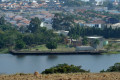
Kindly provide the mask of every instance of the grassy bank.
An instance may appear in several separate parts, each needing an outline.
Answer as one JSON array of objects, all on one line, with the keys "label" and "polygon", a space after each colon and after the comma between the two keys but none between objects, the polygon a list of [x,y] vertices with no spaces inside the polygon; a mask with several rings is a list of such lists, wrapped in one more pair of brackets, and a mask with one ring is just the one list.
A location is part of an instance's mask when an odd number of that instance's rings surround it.
[{"label": "grassy bank", "polygon": [[[104,54],[119,54],[120,53],[119,49],[120,51],[120,45],[119,47],[120,43],[112,43],[112,44],[105,46],[104,47],[104,48],[106,51],[105,53],[101,53]],[[51,51],[50,49],[46,48],[45,43],[44,45],[41,45],[30,47],[29,48],[20,50],[21,51],[25,52],[23,51],[27,52],[28,50],[28,52],[32,51],[36,51],[47,52],[51,52]],[[52,51],[54,52],[74,52],[75,51],[75,47],[70,47],[64,44],[58,44],[57,49],[53,49]],[[0,53],[9,53],[9,50],[6,48],[2,49],[0,49]],[[116,46],[117,46],[117,47],[116,48]],[[107,50],[108,50],[109,51],[107,51]]]},{"label": "grassy bank", "polygon": [[[19,51],[26,51],[24,52],[29,51],[36,51],[47,52],[51,52],[51,50],[45,47],[47,46],[44,45],[37,45],[39,46],[30,47],[27,49],[23,49]],[[57,49],[53,49],[52,51],[57,52],[66,52],[71,51],[71,52],[75,51],[75,48],[73,47],[69,47],[65,45],[61,44],[57,46]],[[0,49],[0,54],[5,53],[9,53],[9,52],[8,48],[2,48],[4,49]]]},{"label": "grassy bank", "polygon": [[104,54],[120,54],[120,51],[109,51],[105,53],[101,53]]},{"label": "grassy bank", "polygon": [[120,73],[118,72],[113,72],[109,73],[77,73],[63,74],[46,74],[48,75],[44,74],[45,75],[40,74],[36,75],[30,74],[23,74],[25,73],[10,75],[0,75],[0,80],[120,80]]},{"label": "grassy bank", "polygon": [[[39,46],[32,47],[28,49],[23,49],[20,51],[38,51],[47,52],[51,52],[51,50],[45,47],[47,46],[44,45],[37,45]],[[72,52],[76,50],[75,49],[74,47],[69,47],[65,45],[61,44],[57,46],[57,49],[53,49],[52,51],[57,52],[61,52],[61,51],[65,52],[72,51]]]},{"label": "grassy bank", "polygon": [[0,49],[0,54],[5,53],[9,53],[9,52],[8,48],[3,48],[5,49]]}]

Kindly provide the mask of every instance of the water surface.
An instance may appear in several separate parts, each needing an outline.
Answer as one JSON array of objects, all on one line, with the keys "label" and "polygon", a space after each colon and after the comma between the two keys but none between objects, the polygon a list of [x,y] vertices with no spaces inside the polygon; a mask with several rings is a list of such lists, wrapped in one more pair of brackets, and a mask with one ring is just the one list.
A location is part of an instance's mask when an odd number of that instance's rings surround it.
[{"label": "water surface", "polygon": [[51,56],[47,55],[43,56],[39,55],[31,55],[21,56],[17,56],[9,54],[0,54],[0,73],[10,74],[21,73],[34,73],[36,71],[42,72],[44,70],[51,67],[56,65],[59,64],[67,63],[68,64],[73,64],[77,66],[80,66],[81,65],[83,69],[90,70],[92,72],[98,72],[103,69],[105,69],[105,70],[110,66],[114,65],[114,63],[119,62],[120,62],[120,54],[104,55],[61,55]]}]

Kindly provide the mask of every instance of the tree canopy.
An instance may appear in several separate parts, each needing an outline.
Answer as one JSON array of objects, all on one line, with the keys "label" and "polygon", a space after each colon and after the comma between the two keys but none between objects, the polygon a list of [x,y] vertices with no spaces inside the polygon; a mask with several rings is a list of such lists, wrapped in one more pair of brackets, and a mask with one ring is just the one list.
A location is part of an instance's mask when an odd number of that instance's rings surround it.
[{"label": "tree canopy", "polygon": [[57,43],[55,41],[51,41],[47,43],[46,46],[49,50],[50,48],[52,52],[52,49],[56,49],[57,47]]},{"label": "tree canopy", "polygon": [[53,20],[52,24],[53,23],[52,27],[56,30],[70,30],[74,25],[74,20],[73,16],[69,15],[61,14],[56,13],[53,19]]},{"label": "tree canopy", "polygon": [[5,25],[5,21],[6,22],[3,16],[0,18],[0,25]]},{"label": "tree canopy", "polygon": [[25,43],[22,41],[20,40],[16,42],[15,48],[18,49],[23,49],[25,47]]},{"label": "tree canopy", "polygon": [[42,74],[47,74],[60,73],[71,73],[84,72],[89,72],[89,71],[82,69],[81,70],[81,66],[70,65],[66,64],[58,64],[57,66],[53,67],[50,68],[45,70],[45,71],[42,72]]},{"label": "tree canopy", "polygon": [[87,45],[88,44],[88,40],[86,36],[84,36],[82,42],[83,45]]},{"label": "tree canopy", "polygon": [[28,31],[32,33],[34,33],[40,28],[41,20],[37,17],[33,18],[32,18],[28,27]]},{"label": "tree canopy", "polygon": [[67,35],[72,36],[79,36],[77,37],[78,39],[80,35],[81,36],[83,37],[84,36],[91,36],[95,35],[102,36],[106,38],[120,38],[120,28],[111,29],[113,28],[111,27],[107,27],[106,25],[106,27],[102,29],[102,28],[88,27],[77,26],[69,30],[69,34]]},{"label": "tree canopy", "polygon": [[[51,40],[49,39],[54,39],[55,41],[59,43],[64,41],[63,36],[60,36],[53,32],[53,30],[48,30],[44,27],[40,27],[41,20],[40,20],[37,18],[33,18],[32,20],[31,18],[30,24],[27,29],[26,27],[24,31],[23,26],[21,29],[17,27],[13,26],[12,26],[7,22],[5,21],[4,23],[6,24],[0,24],[0,49],[4,48],[8,48],[9,46],[13,48],[11,49],[18,49],[16,50],[20,49],[32,47],[33,45],[37,46],[38,45],[46,44]],[[55,45],[54,49],[56,47]],[[2,19],[4,20],[3,17]]]},{"label": "tree canopy", "polygon": [[115,63],[114,66],[110,66],[107,70],[103,70],[100,72],[120,72],[120,63]]}]

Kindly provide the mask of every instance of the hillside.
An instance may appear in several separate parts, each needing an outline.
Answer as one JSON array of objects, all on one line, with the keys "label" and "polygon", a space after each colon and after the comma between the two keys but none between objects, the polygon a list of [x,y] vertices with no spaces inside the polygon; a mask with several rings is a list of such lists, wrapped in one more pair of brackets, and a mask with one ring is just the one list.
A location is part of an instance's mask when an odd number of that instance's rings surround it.
[{"label": "hillside", "polygon": [[44,73],[44,75],[40,74],[36,76],[33,74],[25,74],[21,73],[21,74],[7,75],[2,75],[1,73],[0,78],[0,80],[120,80],[120,73],[118,72],[113,72],[111,73],[76,73],[72,74],[74,73],[66,74],[49,74],[45,75]]}]

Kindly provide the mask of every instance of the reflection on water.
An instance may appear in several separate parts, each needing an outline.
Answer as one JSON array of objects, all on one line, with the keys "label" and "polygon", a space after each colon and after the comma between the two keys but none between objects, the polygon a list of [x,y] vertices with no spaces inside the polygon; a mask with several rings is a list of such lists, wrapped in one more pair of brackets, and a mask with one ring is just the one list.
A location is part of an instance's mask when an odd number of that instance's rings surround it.
[{"label": "reflection on water", "polygon": [[92,72],[99,72],[101,70],[106,69],[111,66],[115,64],[113,63],[120,62],[120,54],[104,55],[32,55],[20,56],[22,55],[17,56],[8,54],[0,54],[0,73],[12,74],[19,73],[35,73],[33,72],[37,71],[41,72],[48,68],[55,66],[58,64],[61,64],[66,63],[70,65],[72,64],[78,66],[82,66],[82,69],[90,70]]},{"label": "reflection on water", "polygon": [[57,55],[48,55],[48,60],[53,60],[57,59]]},{"label": "reflection on water", "polygon": [[17,55],[19,56],[15,56],[19,59],[20,57],[20,59],[25,58],[25,55]]}]

